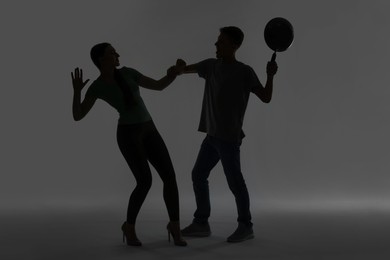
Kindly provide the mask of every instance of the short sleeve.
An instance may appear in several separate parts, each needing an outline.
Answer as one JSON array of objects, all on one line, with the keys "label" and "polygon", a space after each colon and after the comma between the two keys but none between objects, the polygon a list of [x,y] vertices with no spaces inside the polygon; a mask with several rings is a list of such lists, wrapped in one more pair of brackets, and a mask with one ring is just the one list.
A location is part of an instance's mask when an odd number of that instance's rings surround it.
[{"label": "short sleeve", "polygon": [[198,63],[197,62],[196,68],[198,75],[203,78],[207,78],[207,76],[210,72],[212,67],[212,65],[215,61],[215,59],[207,59],[202,61]]}]

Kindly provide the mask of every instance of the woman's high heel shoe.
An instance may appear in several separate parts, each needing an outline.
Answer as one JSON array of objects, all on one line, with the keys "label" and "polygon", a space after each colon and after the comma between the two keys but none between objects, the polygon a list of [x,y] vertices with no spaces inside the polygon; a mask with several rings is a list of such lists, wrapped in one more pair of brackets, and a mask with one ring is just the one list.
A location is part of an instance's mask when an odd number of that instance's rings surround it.
[{"label": "woman's high heel shoe", "polygon": [[174,242],[175,245],[178,246],[187,246],[187,242],[184,240],[183,239],[181,235],[180,226],[179,222],[169,222],[167,226],[168,234],[168,240],[170,243],[170,236],[172,235]]},{"label": "woman's high heel shoe", "polygon": [[124,222],[121,228],[123,233],[123,241],[124,243],[126,239],[127,245],[132,246],[142,246],[142,244],[138,239],[135,232],[135,226],[126,222]]}]

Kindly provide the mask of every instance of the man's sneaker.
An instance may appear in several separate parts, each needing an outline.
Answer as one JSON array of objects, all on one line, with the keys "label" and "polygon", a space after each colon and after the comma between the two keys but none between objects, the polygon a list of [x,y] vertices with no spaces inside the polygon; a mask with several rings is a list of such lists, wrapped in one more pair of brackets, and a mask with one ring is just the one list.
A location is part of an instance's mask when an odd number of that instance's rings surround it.
[{"label": "man's sneaker", "polygon": [[241,242],[249,239],[253,239],[254,237],[253,229],[252,227],[242,223],[239,223],[238,227],[237,228],[233,234],[227,238],[227,242],[235,243],[236,242]]},{"label": "man's sneaker", "polygon": [[208,223],[204,224],[196,223],[194,222],[188,226],[182,230],[181,229],[182,236],[191,237],[207,237],[211,235],[211,232],[210,227]]}]

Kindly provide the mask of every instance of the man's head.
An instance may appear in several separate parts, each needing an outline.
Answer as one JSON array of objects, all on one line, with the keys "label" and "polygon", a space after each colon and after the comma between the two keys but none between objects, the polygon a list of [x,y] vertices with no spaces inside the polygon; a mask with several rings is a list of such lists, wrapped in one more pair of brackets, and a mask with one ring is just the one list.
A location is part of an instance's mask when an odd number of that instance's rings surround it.
[{"label": "man's head", "polygon": [[221,58],[223,59],[230,58],[234,57],[236,50],[240,47],[242,43],[244,38],[244,34],[243,33],[239,28],[232,26],[227,26],[229,27],[224,27],[220,29],[220,34],[217,41],[215,45],[217,48],[217,58]]}]

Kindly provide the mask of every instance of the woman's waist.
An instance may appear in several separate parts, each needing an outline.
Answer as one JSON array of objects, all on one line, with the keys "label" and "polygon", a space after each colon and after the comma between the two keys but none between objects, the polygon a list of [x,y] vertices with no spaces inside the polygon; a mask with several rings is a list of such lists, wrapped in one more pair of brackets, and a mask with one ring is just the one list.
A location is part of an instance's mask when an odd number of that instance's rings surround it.
[{"label": "woman's waist", "polygon": [[118,127],[130,127],[128,128],[135,127],[150,126],[154,126],[154,123],[152,119],[148,119],[148,120],[136,122],[132,122],[120,121],[119,119],[118,123]]}]

